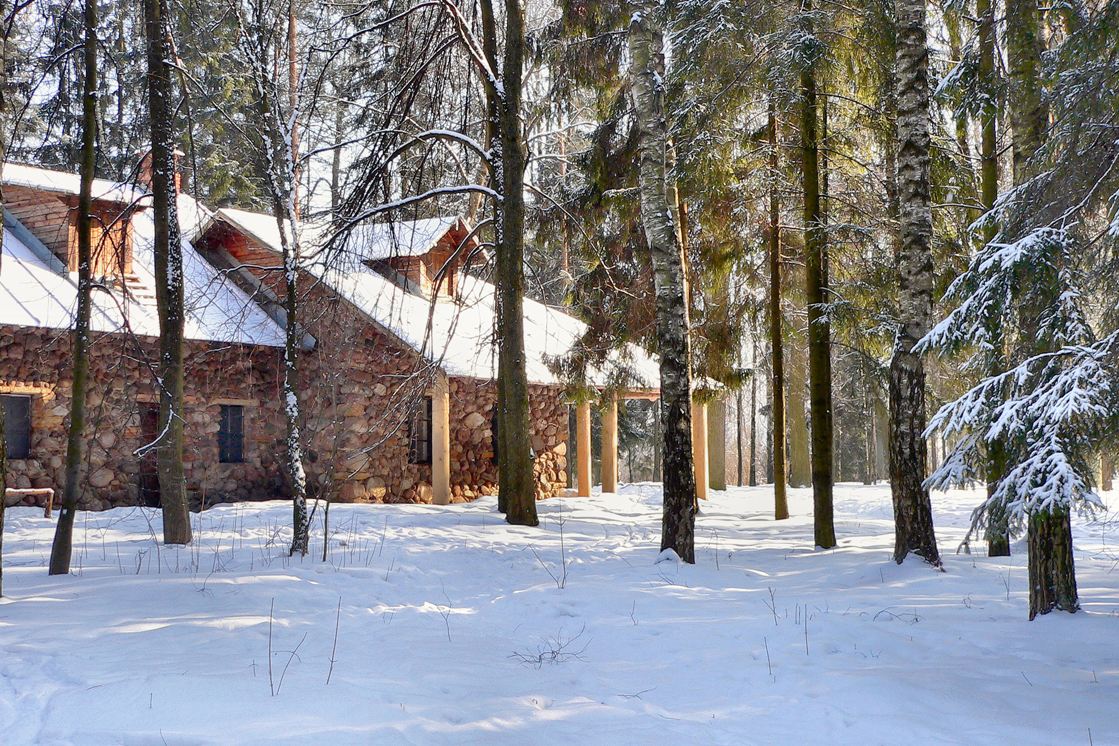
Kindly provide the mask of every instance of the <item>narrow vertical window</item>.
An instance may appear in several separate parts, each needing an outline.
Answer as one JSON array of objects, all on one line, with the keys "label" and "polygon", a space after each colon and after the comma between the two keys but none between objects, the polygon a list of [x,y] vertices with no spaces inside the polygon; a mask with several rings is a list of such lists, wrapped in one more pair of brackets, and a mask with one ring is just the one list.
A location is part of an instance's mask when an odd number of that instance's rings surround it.
[{"label": "narrow vertical window", "polygon": [[243,405],[221,405],[220,421],[218,434],[219,452],[219,460],[223,463],[243,463],[244,456]]},{"label": "narrow vertical window", "polygon": [[10,459],[30,459],[31,433],[31,396],[6,395],[1,397],[4,409],[6,455]]},{"label": "narrow vertical window", "polygon": [[432,464],[432,431],[433,413],[431,397],[424,397],[421,401],[418,410],[411,419],[409,425],[409,463],[418,464]]}]

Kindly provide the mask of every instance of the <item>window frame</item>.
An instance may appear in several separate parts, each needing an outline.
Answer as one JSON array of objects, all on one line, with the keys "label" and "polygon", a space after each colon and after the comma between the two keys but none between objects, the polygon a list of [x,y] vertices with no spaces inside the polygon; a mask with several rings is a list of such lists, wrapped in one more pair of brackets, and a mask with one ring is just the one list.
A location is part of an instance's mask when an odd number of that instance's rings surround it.
[{"label": "window frame", "polygon": [[10,460],[27,460],[32,458],[32,440],[34,432],[34,417],[33,396],[29,394],[11,393],[2,393],[0,397],[0,406],[5,406],[8,399],[20,399],[26,402],[26,445],[25,450],[21,451],[22,456],[14,454],[10,449],[10,440],[9,419],[5,410],[5,455]]},{"label": "window frame", "polygon": [[[432,465],[433,461],[434,441],[433,397],[429,395],[424,395],[417,410],[410,415],[408,422],[408,463],[418,465]],[[416,426],[422,423],[422,427]]]},{"label": "window frame", "polygon": [[[218,462],[224,464],[240,464],[246,462],[245,453],[246,449],[245,426],[245,406],[241,404],[231,404],[221,403],[219,407],[219,427],[217,435],[218,444]],[[232,427],[230,416],[235,410],[237,414],[236,428]],[[236,441],[230,440],[236,434]],[[232,445],[236,445],[235,453]]]}]

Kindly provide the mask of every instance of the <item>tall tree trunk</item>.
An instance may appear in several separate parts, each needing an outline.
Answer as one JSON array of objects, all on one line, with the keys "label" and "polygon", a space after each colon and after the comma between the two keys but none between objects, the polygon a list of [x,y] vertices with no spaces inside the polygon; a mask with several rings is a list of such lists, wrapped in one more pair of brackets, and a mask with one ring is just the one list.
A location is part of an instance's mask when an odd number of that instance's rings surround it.
[{"label": "tall tree trunk", "polygon": [[665,165],[668,144],[663,81],[665,76],[663,25],[658,3],[651,0],[637,0],[628,31],[630,93],[634,107],[639,153],[639,190],[641,198],[641,218],[655,273],[657,331],[660,359],[661,415],[664,437],[663,519],[661,549],[673,549],[684,562],[694,563],[694,529],[696,505],[696,491],[691,438],[691,391],[689,335],[683,259],[669,195]]},{"label": "tall tree trunk", "polygon": [[743,419],[744,409],[744,398],[742,386],[735,391],[736,401],[736,445],[737,467],[737,482],[738,486],[744,486],[744,437],[743,433],[744,427]]},{"label": "tall tree trunk", "polygon": [[[813,490],[815,545],[825,549],[836,545],[833,514],[833,465],[830,325],[823,307],[828,301],[826,271],[827,236],[822,211],[820,184],[816,70],[813,64],[806,64],[800,75],[801,111],[801,143],[804,213],[807,318],[808,322],[809,392],[812,484]],[[807,35],[813,35],[810,0],[802,0]]]},{"label": "tall tree trunk", "polygon": [[[1008,0],[1006,7],[1006,38],[1008,70],[1011,83],[1011,95],[1009,99],[1009,118],[1012,131],[1013,179],[1016,187],[1023,186],[1036,172],[1036,165],[1032,161],[1045,140],[1048,116],[1042,94],[1040,75],[1042,44],[1037,5],[1025,0]],[[1067,506],[1057,506],[1033,512],[1028,519],[1029,618],[1055,610],[1075,612],[1078,608],[1070,514]],[[1022,324],[1027,340],[1041,326],[1039,310],[1031,308],[1025,311]],[[1039,354],[1049,351],[1043,343],[1037,342],[1029,352]]]},{"label": "tall tree trunk", "polygon": [[1066,508],[1055,508],[1050,510],[1035,512],[1028,517],[1028,535],[1029,619],[1033,620],[1037,615],[1059,610],[1074,612],[1079,608],[1073,553],[1070,514]]},{"label": "tall tree trunk", "polygon": [[332,151],[331,162],[331,177],[330,181],[331,193],[331,213],[333,218],[338,218],[341,201],[342,160],[342,143],[345,136],[344,124],[345,126],[342,98],[340,88],[336,83],[335,90],[337,100],[333,111],[334,139],[335,146]]},{"label": "tall tree trunk", "polygon": [[789,435],[789,484],[794,487],[803,487],[811,485],[811,469],[808,425],[806,415],[806,379],[807,363],[804,342],[798,331],[789,341],[790,364],[787,389],[788,403],[786,410],[786,418]]},{"label": "tall tree trunk", "polygon": [[1006,39],[1008,70],[1010,79],[1009,118],[1013,134],[1012,149],[1013,176],[1016,187],[1024,184],[1033,173],[1030,161],[1044,142],[1048,124],[1048,111],[1042,94],[1040,78],[1043,45],[1036,0],[1006,0]]},{"label": "tall tree trunk", "polygon": [[864,391],[864,415],[866,423],[865,430],[863,483],[870,486],[876,481],[875,468],[875,422],[873,404],[873,395],[869,376]]},{"label": "tall tree trunk", "polygon": [[[259,146],[263,149],[264,171],[267,178],[272,210],[280,240],[284,288],[285,337],[282,386],[285,427],[285,464],[292,495],[293,536],[289,554],[305,556],[309,550],[309,518],[307,506],[307,479],[304,463],[299,395],[299,352],[303,337],[299,323],[299,277],[302,255],[298,185],[299,157],[294,129],[299,119],[299,96],[289,91],[286,110],[280,99],[282,88],[274,77],[263,52],[268,42],[250,38],[247,43],[257,93],[260,121],[264,134]],[[260,24],[276,22],[271,19],[254,19]],[[293,90],[298,81],[289,77],[288,84]],[[289,17],[287,43],[292,43]]]},{"label": "tall tree trunk", "polygon": [[182,243],[177,212],[176,166],[173,128],[170,27],[166,0],[144,0],[149,116],[151,139],[150,169],[153,198],[155,283],[160,330],[160,436],[157,447],[157,466],[163,521],[164,543],[169,544],[188,544],[192,537],[185,485],[183,457],[184,443],[184,305]]},{"label": "tall tree trunk", "polygon": [[[292,492],[293,537],[289,554],[305,556],[309,550],[309,517],[307,505],[307,479],[303,461],[303,451],[300,425],[299,378],[299,347],[302,337],[297,322],[299,308],[298,293],[298,278],[300,259],[300,240],[296,237],[290,241],[282,237],[282,258],[285,281],[284,305],[286,318],[285,323],[284,372],[283,380],[285,423],[285,459]],[[289,226],[293,236],[297,236],[299,220],[295,217],[294,198],[293,194],[284,206],[276,210],[277,221],[281,227],[281,237],[285,233],[283,226]],[[289,184],[294,182],[294,171],[288,172]]]},{"label": "tall tree trunk", "polygon": [[1115,471],[1115,458],[1112,453],[1106,452],[1101,455],[1101,470],[1100,487],[1101,491],[1111,491],[1113,488],[1113,479]]},{"label": "tall tree trunk", "polygon": [[[996,101],[996,28],[994,3],[990,0],[977,0],[977,13],[979,20],[979,73],[981,89],[984,93],[984,103],[980,110],[981,141],[980,146],[980,201],[984,214],[991,210],[998,196],[997,108]],[[1010,556],[1010,545],[1007,512],[1004,505],[989,501],[985,534],[989,556]],[[986,476],[988,500],[994,494],[1006,470],[1006,450],[1004,442],[996,441],[989,444],[986,462]],[[1001,326],[993,325],[988,330],[994,342],[991,346],[990,359],[987,363],[987,375],[998,375],[1005,363]],[[982,237],[984,244],[994,240],[998,227],[991,223],[984,226]]]},{"label": "tall tree trunk", "polygon": [[[12,28],[8,22],[9,16],[13,12],[11,0],[0,0],[0,21],[4,24],[0,34],[0,221],[5,207],[5,200],[3,190],[3,170],[6,160],[9,131],[8,68],[8,58],[9,50],[7,29]],[[4,409],[0,405],[0,598],[3,594],[3,542],[7,469]],[[3,230],[0,228],[0,269],[2,266],[4,249]]]},{"label": "tall tree trunk", "polygon": [[769,319],[769,331],[772,365],[771,388],[772,463],[774,476],[775,519],[780,520],[788,518],[785,408],[784,389],[785,385],[781,286],[782,276],[780,217],[780,206],[778,184],[780,163],[779,159],[776,105],[771,94],[768,107],[769,170],[769,206],[768,257],[770,274],[768,303]]},{"label": "tall tree trunk", "polygon": [[301,171],[299,158],[301,133],[297,113],[299,109],[299,85],[297,23],[297,15],[296,0],[289,0],[287,16],[288,108],[292,114],[289,130],[293,167],[292,184],[293,192],[292,201],[296,219],[301,218],[299,193],[301,181]]},{"label": "tall tree trunk", "polygon": [[[507,0],[505,7],[505,40],[499,87],[488,86],[489,108],[495,120],[490,134],[500,161],[495,164],[495,180],[502,195],[495,222],[497,263],[499,366],[499,500],[509,524],[538,526],[535,493],[535,479],[531,455],[523,313],[524,282],[524,174],[527,158],[522,115],[523,70],[525,50],[524,11],[519,0]],[[487,51],[493,71],[499,69],[496,60],[496,20],[491,0],[482,0],[481,4]]]},{"label": "tall tree trunk", "polygon": [[[754,354],[755,364],[755,373],[751,377],[750,404],[750,434],[749,451],[750,455],[749,486],[757,486],[757,469],[756,465],[757,457],[757,416],[758,412],[757,401],[757,355],[755,350]],[[756,326],[756,315],[754,321]]]},{"label": "tall tree trunk", "polygon": [[926,472],[926,445],[925,372],[922,359],[912,348],[927,333],[932,317],[933,265],[931,251],[932,228],[929,173],[929,147],[930,95],[927,71],[928,56],[925,0],[896,0],[897,33],[896,62],[897,89],[897,178],[900,225],[897,264],[899,291],[899,322],[890,369],[891,437],[891,481],[896,530],[894,560],[900,564],[911,551],[935,567],[941,566],[933,525],[930,495],[923,484]]},{"label": "tall tree trunk", "polygon": [[49,571],[51,575],[69,573],[71,559],[73,526],[81,492],[82,468],[82,446],[84,435],[88,383],[91,305],[92,217],[92,186],[95,173],[97,150],[97,0],[84,0],[85,37],[83,51],[84,78],[83,83],[80,182],[77,222],[78,264],[78,285],[77,304],[72,335],[72,372],[70,418],[68,427],[64,491],[51,553]]}]

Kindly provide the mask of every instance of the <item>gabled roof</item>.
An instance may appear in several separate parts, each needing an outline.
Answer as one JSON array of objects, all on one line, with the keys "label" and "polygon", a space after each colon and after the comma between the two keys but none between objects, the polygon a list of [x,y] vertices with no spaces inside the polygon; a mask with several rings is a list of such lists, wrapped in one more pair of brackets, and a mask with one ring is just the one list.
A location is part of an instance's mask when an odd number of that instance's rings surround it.
[{"label": "gabled roof", "polygon": [[[248,296],[199,255],[190,242],[210,214],[190,196],[180,195],[178,202],[182,241],[186,314],[185,333],[186,339],[283,347],[284,333]],[[77,302],[76,278],[12,215],[4,215],[3,261],[0,265],[0,324],[71,329]],[[155,301],[154,256],[154,223],[149,210],[133,215],[133,276],[128,284],[129,293],[115,288],[111,294],[98,290],[93,293],[92,329],[97,332],[131,332],[144,336],[158,336],[159,324]],[[5,165],[3,183],[68,194],[69,184],[76,176],[42,169]],[[127,195],[141,200],[147,193],[124,185],[116,192],[109,182],[95,183],[94,193],[111,194],[123,200]]]},{"label": "gabled roof", "polygon": [[[473,275],[460,274],[458,296],[431,298],[403,287],[367,265],[368,260],[425,254],[453,227],[465,222],[454,216],[360,228],[326,257],[318,255],[304,268],[349,301],[368,318],[451,375],[489,380],[497,377],[497,347],[495,340],[495,286]],[[531,383],[552,385],[562,383],[548,365],[551,360],[567,356],[587,329],[586,324],[560,309],[526,298],[524,302],[525,345],[527,377]],[[622,366],[635,377],[633,388],[657,389],[660,374],[655,359],[635,345],[627,345],[614,355],[604,370],[587,371],[592,384],[605,385]],[[279,251],[279,234],[273,216],[236,210],[220,210],[214,218],[242,231],[264,248]],[[327,234],[319,228],[304,235],[321,239]]]},{"label": "gabled roof", "polygon": [[[77,174],[52,170],[20,164],[5,163],[3,167],[3,184],[66,195],[78,196],[80,192],[80,176]],[[124,205],[137,204],[144,200],[148,195],[147,191],[141,187],[102,179],[94,179],[92,187],[92,196],[94,200],[108,201]]]},{"label": "gabled roof", "polygon": [[[446,234],[457,226],[464,226],[462,219],[455,217],[435,217],[409,221],[358,225],[347,235],[347,245],[366,260],[381,260],[393,258],[421,256],[431,251]],[[268,213],[253,212],[234,208],[221,208],[213,213],[212,221],[229,223],[262,246],[276,250],[280,249],[280,232],[275,217]],[[330,234],[332,227],[328,220],[303,221],[300,227],[301,239],[313,245],[320,245]]]}]

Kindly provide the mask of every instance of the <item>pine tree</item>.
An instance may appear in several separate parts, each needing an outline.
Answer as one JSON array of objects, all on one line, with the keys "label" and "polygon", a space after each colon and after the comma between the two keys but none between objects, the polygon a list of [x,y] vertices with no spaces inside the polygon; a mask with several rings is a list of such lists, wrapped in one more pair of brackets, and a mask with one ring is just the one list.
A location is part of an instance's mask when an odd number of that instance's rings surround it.
[{"label": "pine tree", "polygon": [[808,313],[809,398],[814,530],[815,546],[830,548],[836,545],[833,514],[833,443],[831,373],[831,330],[825,306],[828,302],[827,259],[827,236],[821,196],[816,65],[822,52],[814,35],[811,0],[802,0],[801,19],[803,26],[802,54],[800,77],[800,128],[804,209],[806,298]]},{"label": "pine tree", "polygon": [[527,156],[522,117],[523,78],[525,47],[524,12],[520,0],[506,0],[504,49],[499,62],[497,50],[497,20],[491,0],[481,0],[483,42],[492,75],[486,82],[487,104],[490,120],[491,147],[495,155],[493,184],[500,189],[502,199],[496,206],[495,224],[497,263],[499,368],[498,377],[499,424],[499,500],[510,524],[536,526],[538,522],[535,497],[535,481],[530,451],[527,372],[525,367],[523,303],[524,293],[524,237],[525,225],[524,178]]},{"label": "pine tree", "polygon": [[73,526],[82,487],[82,446],[85,434],[86,401],[89,373],[92,267],[92,188],[96,165],[98,128],[97,106],[98,32],[97,0],[86,0],[84,4],[83,87],[83,106],[80,187],[76,232],[78,248],[77,254],[78,282],[77,305],[71,339],[72,355],[70,420],[68,426],[64,489],[51,554],[49,570],[50,575],[67,574],[70,568]]},{"label": "pine tree", "polygon": [[[3,25],[0,34],[0,216],[2,216],[5,204],[3,188],[3,170],[7,157],[7,147],[11,129],[9,124],[10,110],[8,68],[8,59],[11,51],[9,37],[14,21],[11,0],[0,0],[0,21]],[[0,405],[0,596],[3,596],[3,538],[6,501],[7,465],[5,431],[4,408]],[[0,228],[0,268],[2,268],[4,249],[4,231]]]},{"label": "pine tree", "polygon": [[184,406],[184,305],[182,243],[177,210],[176,161],[173,128],[171,61],[173,57],[169,40],[167,0],[144,0],[149,116],[151,136],[150,166],[153,197],[155,276],[157,308],[160,322],[160,401],[159,430],[161,437],[157,445],[158,473],[163,520],[164,542],[168,544],[189,544],[192,535],[187,502],[183,460],[185,411]]},{"label": "pine tree", "polygon": [[784,356],[783,319],[781,304],[782,264],[781,247],[780,204],[777,184],[779,164],[778,139],[778,125],[776,107],[771,94],[768,109],[768,130],[770,155],[769,220],[768,232],[769,250],[769,331],[772,365],[771,388],[771,409],[775,510],[775,520],[788,519],[787,486]]}]

